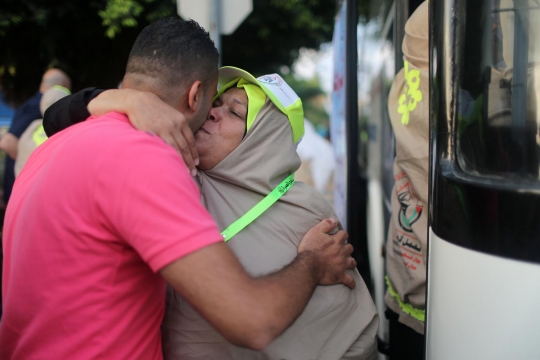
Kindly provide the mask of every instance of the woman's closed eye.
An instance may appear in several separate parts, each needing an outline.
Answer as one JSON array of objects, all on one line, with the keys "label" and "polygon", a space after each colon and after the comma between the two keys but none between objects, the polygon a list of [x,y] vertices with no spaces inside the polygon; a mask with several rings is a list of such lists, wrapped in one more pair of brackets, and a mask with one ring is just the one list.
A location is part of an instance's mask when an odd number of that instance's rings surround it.
[{"label": "woman's closed eye", "polygon": [[231,108],[230,112],[235,116],[243,121],[245,121],[245,116],[238,112],[239,111],[233,110]]}]

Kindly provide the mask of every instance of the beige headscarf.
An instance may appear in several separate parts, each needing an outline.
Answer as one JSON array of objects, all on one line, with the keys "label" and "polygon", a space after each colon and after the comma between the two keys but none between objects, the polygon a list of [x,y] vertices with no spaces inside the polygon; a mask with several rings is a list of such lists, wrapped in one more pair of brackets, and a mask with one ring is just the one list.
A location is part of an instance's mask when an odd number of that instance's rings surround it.
[{"label": "beige headscarf", "polygon": [[423,2],[406,22],[403,44],[404,68],[396,75],[389,94],[388,109],[392,126],[396,139],[396,155],[394,163],[394,188],[392,192],[392,215],[387,238],[386,265],[389,289],[386,294],[385,300],[390,309],[399,314],[399,321],[410,327],[419,333],[424,333],[424,322],[421,318],[425,308],[426,270],[427,250],[427,235],[428,225],[427,221],[429,156],[429,73],[428,2]]},{"label": "beige headscarf", "polygon": [[[169,290],[165,318],[162,326],[164,355],[166,359],[289,359],[293,360],[310,359],[332,360],[337,359],[377,359],[376,338],[378,319],[373,301],[357,270],[350,272],[356,282],[356,287],[353,291],[343,285],[319,286],[314,293],[305,310],[292,326],[262,351],[258,352],[231,345],[208,324],[196,311],[177,294]],[[254,122],[240,145],[212,170],[200,173],[199,178],[202,201],[222,230],[228,227],[260,201],[287,177],[300,167],[300,159],[296,152],[290,123],[287,118],[267,97]],[[295,183],[285,195],[251,224],[231,239],[228,243],[248,273],[254,276],[266,274],[279,269],[290,263],[296,256],[298,243],[306,232],[320,221],[335,214],[328,203],[313,189],[302,183]]]}]

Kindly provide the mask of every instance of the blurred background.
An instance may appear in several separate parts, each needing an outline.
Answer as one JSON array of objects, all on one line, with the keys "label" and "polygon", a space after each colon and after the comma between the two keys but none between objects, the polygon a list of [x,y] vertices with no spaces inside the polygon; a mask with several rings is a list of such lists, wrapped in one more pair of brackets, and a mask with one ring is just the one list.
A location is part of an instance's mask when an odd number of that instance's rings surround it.
[{"label": "blurred background", "polygon": [[[15,109],[36,92],[43,74],[47,69],[60,68],[71,78],[73,92],[92,86],[109,88],[117,87],[123,76],[129,51],[137,36],[144,27],[160,18],[174,16],[193,18],[209,30],[221,53],[221,66],[229,65],[246,69],[256,76],[273,73],[279,73],[302,99],[306,118],[310,123],[310,135],[318,138],[313,142],[307,139],[300,152],[305,165],[299,173],[301,179],[317,188],[332,202],[333,192],[332,174],[334,170],[332,147],[329,142],[322,143],[320,137],[330,141],[330,122],[331,102],[329,96],[333,90],[334,64],[333,39],[336,15],[344,2],[337,0],[231,0],[222,4],[217,0],[105,0],[74,1],[70,0],[3,0],[0,4],[0,136],[8,131]],[[248,2],[250,9],[238,19],[233,29],[217,34],[208,20],[196,17],[202,12],[212,13],[217,4],[225,14],[224,6],[233,7],[232,15]],[[387,8],[384,1],[359,0],[354,3],[362,30],[368,23],[371,15],[379,17],[380,7]],[[313,174],[310,165],[313,159],[318,159],[319,175]],[[4,153],[0,152],[0,173],[3,173]]]},{"label": "blurred background", "polygon": [[[135,38],[144,27],[157,19],[170,16],[178,16],[176,0],[96,0],[84,1],[62,0],[5,0],[0,3],[0,75],[4,101],[15,107],[36,91],[43,73],[48,68],[57,67],[63,70],[71,77],[74,91],[90,86],[115,87],[123,76],[128,55]],[[323,99],[330,86],[323,87],[316,71],[317,63],[324,57],[318,53],[322,46],[328,54],[332,35],[337,4],[334,0],[313,1],[305,0],[254,0],[252,11],[231,35],[221,36],[222,65],[232,65],[246,69],[258,76],[269,73],[278,73],[285,77],[301,97],[311,101],[306,101],[306,112],[315,123],[328,127],[328,116]],[[329,65],[327,82],[331,82]]]},{"label": "blurred background", "polygon": [[[176,0],[94,0],[84,1],[62,0],[3,0],[0,4],[0,81],[4,101],[12,107],[16,107],[35,93],[45,69],[55,67],[64,70],[71,78],[74,92],[89,86],[116,87],[123,75],[128,54],[133,43],[142,28],[161,17],[178,16]],[[222,65],[231,65],[246,69],[257,76],[270,73],[278,73],[286,79],[304,101],[306,115],[323,135],[328,133],[328,103],[325,96],[332,90],[332,36],[339,0],[253,0],[252,11],[231,35],[222,35],[221,40]],[[368,19],[370,0],[358,1],[360,18]]]}]

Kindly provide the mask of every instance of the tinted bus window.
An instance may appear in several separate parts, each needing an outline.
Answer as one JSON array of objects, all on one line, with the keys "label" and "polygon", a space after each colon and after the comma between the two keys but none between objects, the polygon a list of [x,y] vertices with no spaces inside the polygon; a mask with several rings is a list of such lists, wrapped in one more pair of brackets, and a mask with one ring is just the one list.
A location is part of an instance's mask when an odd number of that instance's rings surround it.
[{"label": "tinted bus window", "polygon": [[474,175],[484,175],[500,178],[518,178],[536,182],[539,178],[540,156],[540,139],[538,132],[540,121],[540,13],[540,0],[480,0],[466,2],[465,9],[466,15],[464,31],[458,36],[463,42],[462,52],[458,55],[460,64],[458,84],[458,113],[457,160],[463,170]]}]

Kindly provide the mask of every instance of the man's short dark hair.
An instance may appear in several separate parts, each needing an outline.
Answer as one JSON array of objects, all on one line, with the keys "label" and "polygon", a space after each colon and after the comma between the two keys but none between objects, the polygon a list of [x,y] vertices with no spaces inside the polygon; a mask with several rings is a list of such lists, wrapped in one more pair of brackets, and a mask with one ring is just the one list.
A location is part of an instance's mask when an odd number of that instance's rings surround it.
[{"label": "man's short dark hair", "polygon": [[196,22],[192,20],[185,21],[172,17],[159,20],[144,28],[135,41],[128,59],[126,73],[146,75],[159,79],[165,86],[176,87],[189,84],[196,80],[206,83],[211,76],[217,74],[218,59],[219,55],[214,43],[210,38],[208,33]]}]

